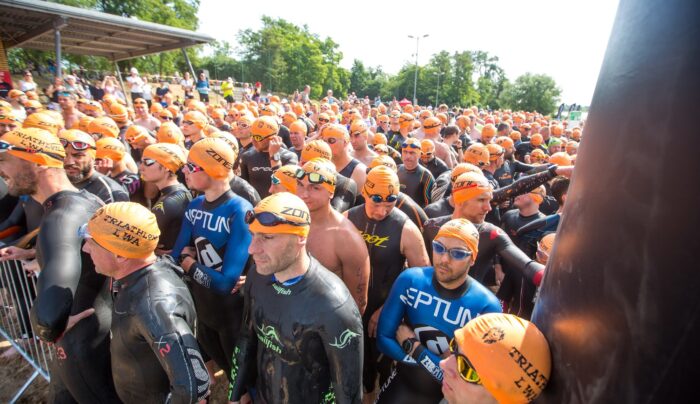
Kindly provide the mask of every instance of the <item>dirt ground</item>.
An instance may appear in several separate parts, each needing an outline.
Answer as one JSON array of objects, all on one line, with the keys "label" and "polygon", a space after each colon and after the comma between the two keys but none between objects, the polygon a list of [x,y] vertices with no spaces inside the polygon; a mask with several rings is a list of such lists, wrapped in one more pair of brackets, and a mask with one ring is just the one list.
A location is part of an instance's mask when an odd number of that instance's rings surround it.
[{"label": "dirt ground", "polygon": [[[32,366],[18,355],[12,359],[6,359],[0,358],[0,402],[5,403],[9,402],[14,395],[32,374],[34,370]],[[32,383],[17,403],[34,404],[47,403],[48,383],[39,375]],[[6,351],[3,348],[2,352]]]}]

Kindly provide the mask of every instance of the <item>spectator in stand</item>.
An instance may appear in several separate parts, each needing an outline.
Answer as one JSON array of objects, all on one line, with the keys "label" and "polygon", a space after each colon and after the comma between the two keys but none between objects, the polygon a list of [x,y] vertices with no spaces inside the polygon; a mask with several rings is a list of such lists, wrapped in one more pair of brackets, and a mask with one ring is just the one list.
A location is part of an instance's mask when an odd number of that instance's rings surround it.
[{"label": "spectator in stand", "polygon": [[163,99],[166,94],[170,93],[170,90],[169,85],[167,81],[164,77],[160,77],[160,85],[156,90],[155,96],[155,101],[160,103],[163,107],[167,106],[164,99]]},{"label": "spectator in stand", "polygon": [[193,93],[194,86],[194,82],[190,76],[190,72],[186,72],[184,73],[184,77],[180,82],[180,84],[184,93],[185,97],[185,99],[190,99],[194,98]]},{"label": "spectator in stand", "polygon": [[151,80],[149,76],[144,79],[143,92],[143,98],[146,102],[149,108],[150,108],[151,105],[153,100],[152,93],[152,87],[150,83]]},{"label": "spectator in stand", "polygon": [[97,101],[101,101],[105,94],[105,89],[104,91],[103,85],[104,81],[98,80],[96,81],[95,81],[93,85],[89,85],[88,88],[90,94],[93,100]]},{"label": "spectator in stand", "polygon": [[140,77],[137,69],[133,67],[130,70],[130,75],[127,79],[128,85],[132,102],[137,98],[143,98],[143,92],[144,80]]},{"label": "spectator in stand", "polygon": [[228,77],[226,81],[222,82],[221,87],[222,94],[225,99],[227,103],[227,108],[231,108],[234,102],[233,91],[234,93],[234,82],[232,77]]},{"label": "spectator in stand", "polygon": [[210,88],[209,81],[204,72],[200,72],[198,80],[196,84],[197,92],[198,92],[200,101],[206,104],[210,103],[209,102],[209,92]]},{"label": "spectator in stand", "polygon": [[113,76],[108,76],[110,75],[104,77],[104,79],[102,83],[102,87],[104,91],[104,94],[108,94],[115,95],[119,88],[120,87],[115,77]]},{"label": "spectator in stand", "polygon": [[19,89],[24,92],[31,91],[36,91],[37,87],[37,85],[33,80],[33,76],[31,71],[25,69],[24,74],[22,80],[19,81]]}]

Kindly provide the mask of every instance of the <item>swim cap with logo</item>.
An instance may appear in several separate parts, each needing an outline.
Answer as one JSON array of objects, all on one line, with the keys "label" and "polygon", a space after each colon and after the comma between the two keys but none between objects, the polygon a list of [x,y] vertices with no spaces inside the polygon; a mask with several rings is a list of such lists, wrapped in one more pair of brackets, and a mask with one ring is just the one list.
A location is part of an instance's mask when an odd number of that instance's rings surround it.
[{"label": "swim cap with logo", "polygon": [[226,141],[220,138],[216,138],[212,137],[203,139],[194,144],[189,151],[188,160],[203,168],[207,175],[215,179],[227,179],[231,173],[236,157],[233,151]]},{"label": "swim cap with logo", "polygon": [[188,121],[193,123],[198,129],[203,130],[208,124],[206,116],[201,112],[197,110],[191,110],[184,115],[182,122]]},{"label": "swim cap with logo", "polygon": [[325,142],[321,140],[317,139],[305,144],[304,148],[301,153],[300,160],[302,164],[314,158],[323,158],[329,160],[332,158],[332,152],[329,145]]},{"label": "swim cap with logo", "polygon": [[481,167],[484,166],[489,165],[490,159],[488,148],[483,144],[476,143],[468,147],[464,154],[464,160],[468,163]]},{"label": "swim cap with logo", "polygon": [[0,137],[0,142],[5,143],[0,150],[18,158],[44,166],[54,168],[63,168],[63,161],[65,157],[65,151],[60,142],[59,138],[48,131],[36,128],[20,128],[6,133]]},{"label": "swim cap with logo", "polygon": [[59,114],[51,113],[54,111],[41,111],[32,114],[25,119],[23,123],[23,128],[36,128],[46,130],[55,135],[57,135],[60,130],[64,128],[64,122],[62,116]]},{"label": "swim cap with logo", "polygon": [[347,128],[343,125],[337,124],[329,124],[324,126],[321,130],[320,134],[321,138],[325,140],[330,138],[343,139],[349,142],[350,138]]},{"label": "swim cap with logo", "polygon": [[90,135],[97,134],[101,137],[107,137],[118,138],[120,130],[115,121],[109,117],[104,116],[93,119],[88,125],[88,132]]},{"label": "swim cap with logo", "polygon": [[171,172],[175,173],[184,166],[186,159],[185,153],[180,146],[168,143],[155,143],[157,144],[150,145],[145,148],[142,155],[142,159],[153,159]]},{"label": "swim cap with logo", "polygon": [[455,180],[452,190],[453,199],[455,203],[462,203],[481,195],[486,192],[491,192],[492,188],[487,179],[481,174],[470,172],[462,174]]},{"label": "swim cap with logo", "polygon": [[367,198],[372,195],[378,195],[384,199],[390,195],[398,195],[400,191],[400,186],[397,174],[388,167],[381,165],[371,169],[367,174],[367,177],[362,189],[362,193],[365,198]]},{"label": "swim cap with logo", "polygon": [[250,131],[252,135],[257,136],[261,136],[265,138],[272,136],[277,135],[279,131],[279,125],[274,117],[270,116],[263,116],[258,118],[252,123]]},{"label": "swim cap with logo", "polygon": [[121,161],[125,154],[126,150],[122,142],[114,138],[104,137],[96,142],[96,158],[102,159],[107,158],[112,160],[116,162]]},{"label": "swim cap with logo", "polygon": [[112,253],[122,257],[135,259],[142,258],[148,258],[156,249],[160,234],[155,215],[147,208],[139,204],[131,202],[115,202],[104,206],[97,210],[82,231],[84,237],[91,237],[99,245]]},{"label": "swim cap with logo", "polygon": [[323,177],[324,181],[318,183],[332,195],[334,194],[336,183],[337,175],[334,164],[329,160],[321,158],[314,158],[303,165],[301,169],[307,174],[314,173]]},{"label": "swim cap with logo", "polygon": [[489,153],[489,162],[493,162],[497,161],[500,156],[501,156],[505,153],[505,149],[499,145],[494,143],[490,143],[487,145],[487,149]]},{"label": "swim cap with logo", "polygon": [[181,130],[176,124],[171,121],[167,121],[162,124],[158,130],[156,137],[156,141],[159,143],[182,144],[184,141],[184,136]]},{"label": "swim cap with logo", "polygon": [[469,250],[472,254],[472,263],[476,260],[478,253],[479,233],[473,224],[469,220],[461,218],[453,219],[441,226],[435,237],[435,239],[442,237],[456,238],[464,242]]},{"label": "swim cap with logo", "polygon": [[296,174],[300,167],[296,165],[292,164],[287,164],[289,165],[284,165],[275,171],[272,175],[288,192],[296,194],[297,185],[297,181]]},{"label": "swim cap with logo", "polygon": [[373,159],[368,167],[369,170],[379,166],[385,166],[391,169],[392,171],[397,172],[398,168],[394,160],[386,155],[379,155]]},{"label": "swim cap with logo", "polygon": [[145,139],[149,138],[150,136],[147,129],[139,125],[132,125],[127,128],[124,135],[126,140],[129,144],[133,144]]},{"label": "swim cap with logo", "polygon": [[280,192],[269,196],[265,198],[255,206],[253,212],[255,216],[249,214],[246,221],[249,223],[249,230],[254,233],[281,234],[292,234],[307,237],[308,235],[310,223],[310,214],[308,208],[304,202],[297,196],[288,192]]},{"label": "swim cap with logo", "polygon": [[572,164],[572,160],[570,156],[567,152],[559,152],[552,154],[549,158],[549,163],[554,164],[561,166],[571,166]]},{"label": "swim cap with logo", "polygon": [[499,313],[489,313],[480,315],[470,321],[462,328],[455,331],[455,340],[461,351],[466,355],[479,376],[483,385],[499,403],[527,403],[538,397],[548,382],[551,370],[551,354],[546,338],[534,324],[511,314]]},{"label": "swim cap with logo", "polygon": [[458,163],[452,170],[450,176],[452,185],[460,175],[468,172],[472,172],[477,174],[484,175],[480,168],[472,164],[468,163]]}]

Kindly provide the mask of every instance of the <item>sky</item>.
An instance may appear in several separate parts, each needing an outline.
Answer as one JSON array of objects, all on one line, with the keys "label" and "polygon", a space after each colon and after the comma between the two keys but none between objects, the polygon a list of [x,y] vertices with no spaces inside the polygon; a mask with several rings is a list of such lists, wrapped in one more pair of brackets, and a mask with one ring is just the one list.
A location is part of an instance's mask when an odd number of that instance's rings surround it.
[{"label": "sky", "polygon": [[198,31],[229,42],[237,48],[237,33],[244,29],[260,30],[262,15],[283,19],[300,26],[306,24],[311,33],[334,39],[343,55],[342,66],[349,69],[356,58],[368,66],[381,66],[385,72],[395,75],[406,62],[415,63],[416,40],[407,37],[429,35],[418,42],[418,65],[425,65],[432,55],[444,50],[450,53],[472,50],[482,50],[499,57],[499,64],[511,81],[526,72],[551,75],[562,90],[561,102],[589,105],[591,101],[618,5],[618,0],[481,0],[410,2],[355,0],[351,2],[315,2],[268,0],[261,3],[231,2],[220,0],[201,0],[198,15],[200,22]]}]

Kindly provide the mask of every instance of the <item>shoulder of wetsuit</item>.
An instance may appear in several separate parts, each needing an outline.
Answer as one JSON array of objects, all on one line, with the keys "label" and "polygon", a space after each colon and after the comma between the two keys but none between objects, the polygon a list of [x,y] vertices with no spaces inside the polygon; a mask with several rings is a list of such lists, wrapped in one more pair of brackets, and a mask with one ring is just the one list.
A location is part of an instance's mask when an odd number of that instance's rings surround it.
[{"label": "shoulder of wetsuit", "polygon": [[281,161],[283,165],[294,164],[298,164],[298,159],[297,154],[287,149],[283,148],[278,152],[280,153]]},{"label": "shoulder of wetsuit", "polygon": [[[99,187],[104,190],[105,186],[112,195],[113,202],[123,201],[128,203],[129,199],[129,193],[124,189],[124,186],[117,181],[107,176],[97,172],[95,172],[93,178],[93,183],[100,183]],[[98,196],[102,196],[99,193]],[[105,201],[106,203],[109,201]]]}]

